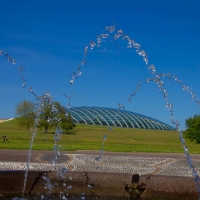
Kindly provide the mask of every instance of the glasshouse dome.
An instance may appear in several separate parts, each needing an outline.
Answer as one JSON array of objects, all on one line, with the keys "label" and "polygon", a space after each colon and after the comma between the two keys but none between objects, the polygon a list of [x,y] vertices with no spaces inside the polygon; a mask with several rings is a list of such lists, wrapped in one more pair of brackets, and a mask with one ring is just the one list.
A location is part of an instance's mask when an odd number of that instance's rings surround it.
[{"label": "glasshouse dome", "polygon": [[69,114],[70,113],[74,123],[79,124],[98,125],[105,126],[118,127],[135,128],[146,129],[165,130],[175,130],[173,127],[157,120],[140,114],[124,110],[112,109],[113,108],[92,107],[73,107],[68,110]]}]

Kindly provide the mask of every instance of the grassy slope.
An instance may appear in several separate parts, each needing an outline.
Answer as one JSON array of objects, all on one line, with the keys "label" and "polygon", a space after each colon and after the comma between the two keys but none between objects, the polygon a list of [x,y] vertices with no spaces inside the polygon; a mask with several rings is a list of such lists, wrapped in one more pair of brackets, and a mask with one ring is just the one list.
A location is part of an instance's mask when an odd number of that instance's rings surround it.
[{"label": "grassy slope", "polygon": [[[74,130],[69,132],[69,134],[63,134],[59,143],[62,147],[63,150],[100,150],[103,140],[103,135],[106,134],[107,138],[104,149],[105,151],[122,152],[183,152],[181,142],[180,144],[178,133],[175,131],[146,130],[137,129],[115,128],[111,131],[106,127],[81,125],[78,125]],[[31,133],[24,128],[17,126],[16,120],[11,120],[11,121],[0,123],[0,137],[6,135],[9,139],[7,143],[3,142],[3,139],[0,138],[0,149],[29,149],[29,145],[31,136]],[[34,144],[33,149],[44,150],[50,150],[53,148],[54,140],[53,130],[51,130],[49,134],[45,134],[41,131],[38,131],[35,140]],[[200,145],[194,143],[186,139],[186,143],[189,147],[190,153],[200,153]]]}]

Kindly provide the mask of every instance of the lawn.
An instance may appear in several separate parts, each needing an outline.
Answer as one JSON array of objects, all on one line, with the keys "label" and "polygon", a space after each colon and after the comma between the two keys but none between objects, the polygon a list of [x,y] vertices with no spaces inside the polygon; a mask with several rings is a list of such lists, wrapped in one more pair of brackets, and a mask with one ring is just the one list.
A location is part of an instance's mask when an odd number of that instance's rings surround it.
[{"label": "lawn", "polygon": [[[107,135],[104,147],[104,151],[121,152],[169,152],[173,153],[183,152],[182,146],[179,140],[178,132],[174,131],[148,130],[137,129],[123,128],[113,128],[113,130],[108,130],[108,127],[95,126],[83,125],[78,125],[75,129],[71,131],[67,134],[63,134],[59,143],[63,150],[67,151],[82,150],[100,150],[103,140],[103,135]],[[18,126],[15,119],[7,122],[0,123],[0,149],[29,149],[30,140],[31,136],[31,131],[28,131],[24,128]],[[54,137],[53,130],[50,130],[48,134],[44,134],[42,130],[38,130],[35,139],[33,147],[34,150],[52,150],[54,143]],[[186,143],[189,149],[189,153],[200,153],[200,144],[197,144],[186,139]],[[6,135],[8,138],[8,142],[4,142],[1,136]]]}]

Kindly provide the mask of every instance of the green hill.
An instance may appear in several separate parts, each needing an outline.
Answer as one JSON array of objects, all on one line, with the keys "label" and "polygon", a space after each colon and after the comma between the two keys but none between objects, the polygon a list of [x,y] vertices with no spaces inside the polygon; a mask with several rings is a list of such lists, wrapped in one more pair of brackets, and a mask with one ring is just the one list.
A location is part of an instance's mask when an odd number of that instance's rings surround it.
[{"label": "green hill", "polygon": [[[108,127],[95,126],[83,125],[79,125],[73,130],[68,132],[68,134],[63,134],[58,144],[62,146],[62,150],[70,151],[73,150],[100,150],[103,140],[103,135],[107,135],[104,148],[105,151],[122,152],[183,152],[182,146],[179,140],[178,132],[174,131],[148,130],[137,129],[121,128],[113,128],[113,130],[108,130]],[[9,121],[0,123],[0,149],[29,149],[29,147],[31,136],[31,131],[28,131],[24,128],[18,126],[16,119]],[[34,142],[33,149],[42,150],[52,150],[54,143],[54,130],[50,130],[48,134],[44,134],[42,130],[38,130]],[[186,144],[188,145],[190,153],[200,153],[200,145],[194,143],[186,139]],[[4,142],[2,136],[4,136],[5,134],[8,138],[8,142]]]}]

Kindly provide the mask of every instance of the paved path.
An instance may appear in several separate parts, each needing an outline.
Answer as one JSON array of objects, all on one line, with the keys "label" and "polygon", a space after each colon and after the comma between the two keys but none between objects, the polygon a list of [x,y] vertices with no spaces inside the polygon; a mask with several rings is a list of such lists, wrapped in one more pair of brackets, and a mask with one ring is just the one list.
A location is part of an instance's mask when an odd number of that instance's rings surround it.
[{"label": "paved path", "polygon": [[[64,167],[68,168],[68,170],[77,171],[85,171],[92,172],[96,171],[101,172],[132,173],[147,174],[153,174],[179,176],[192,176],[191,172],[187,164],[184,154],[160,153],[116,153],[104,152],[101,154],[97,151],[81,151],[71,152],[63,151],[59,160],[56,163],[58,164],[51,164],[52,160],[55,160],[53,151],[32,151],[30,170],[52,170],[54,171]],[[26,168],[26,164],[28,155],[28,151],[22,150],[0,150],[0,170],[23,170]],[[200,174],[200,155],[191,155],[194,164],[198,173]]]}]

